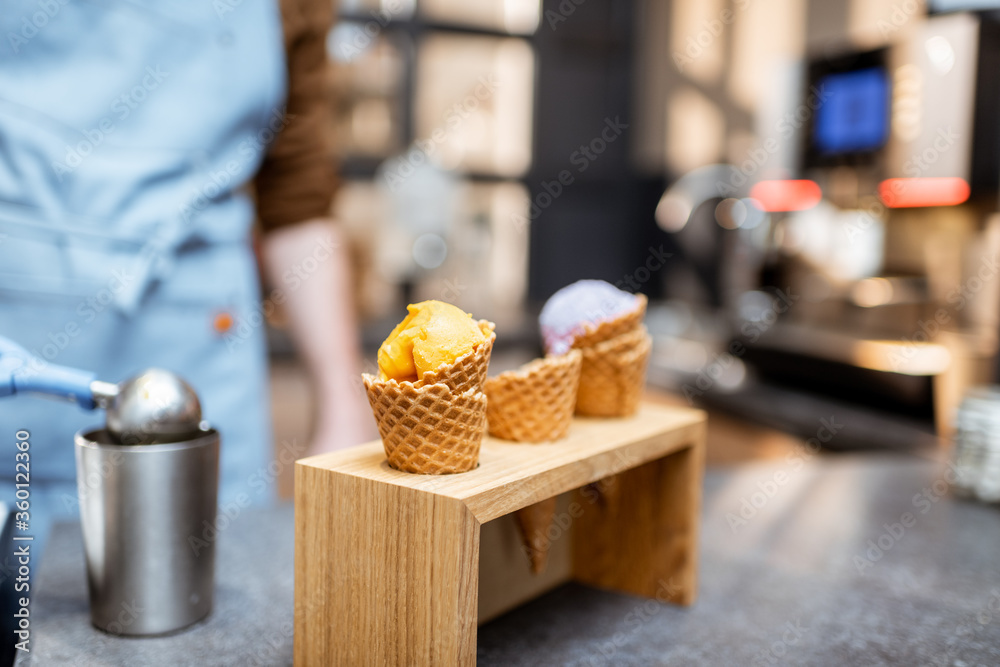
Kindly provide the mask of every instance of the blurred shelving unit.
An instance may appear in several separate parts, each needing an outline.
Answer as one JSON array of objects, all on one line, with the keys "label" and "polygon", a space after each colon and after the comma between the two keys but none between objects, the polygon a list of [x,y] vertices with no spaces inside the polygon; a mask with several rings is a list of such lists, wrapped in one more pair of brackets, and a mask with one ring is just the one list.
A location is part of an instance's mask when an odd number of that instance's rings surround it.
[{"label": "blurred shelving unit", "polygon": [[431,298],[445,300],[514,329],[520,327],[527,286],[528,232],[516,222],[526,217],[529,197],[524,179],[531,165],[536,56],[530,38],[539,25],[539,0],[493,0],[471,3],[448,0],[347,0],[339,5],[339,19],[328,36],[330,115],[328,130],[343,183],[333,211],[349,234],[355,254],[357,296],[368,338],[377,337],[408,302]]}]

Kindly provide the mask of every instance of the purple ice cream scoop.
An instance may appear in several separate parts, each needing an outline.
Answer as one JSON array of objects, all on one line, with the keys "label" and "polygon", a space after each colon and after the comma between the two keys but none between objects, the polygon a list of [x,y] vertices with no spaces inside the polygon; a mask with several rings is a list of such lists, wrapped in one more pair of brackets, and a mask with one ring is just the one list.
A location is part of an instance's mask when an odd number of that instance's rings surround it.
[{"label": "purple ice cream scoop", "polygon": [[575,337],[585,332],[585,325],[591,324],[595,325],[618,317],[634,310],[639,306],[639,300],[636,295],[623,291],[604,281],[596,280],[580,280],[559,290],[549,298],[538,317],[547,354],[563,354],[569,350]]}]

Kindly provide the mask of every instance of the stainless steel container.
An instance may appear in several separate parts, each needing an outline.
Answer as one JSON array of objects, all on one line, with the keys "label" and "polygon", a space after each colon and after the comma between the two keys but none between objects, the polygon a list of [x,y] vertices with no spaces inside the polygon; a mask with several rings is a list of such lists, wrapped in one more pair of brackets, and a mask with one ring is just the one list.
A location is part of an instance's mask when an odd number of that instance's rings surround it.
[{"label": "stainless steel container", "polygon": [[215,536],[220,441],[218,431],[208,430],[198,438],[176,443],[126,446],[114,444],[104,429],[78,433],[75,438],[78,488],[89,591],[92,623],[101,630],[120,635],[157,635],[179,630],[205,617],[211,610],[214,578]]}]

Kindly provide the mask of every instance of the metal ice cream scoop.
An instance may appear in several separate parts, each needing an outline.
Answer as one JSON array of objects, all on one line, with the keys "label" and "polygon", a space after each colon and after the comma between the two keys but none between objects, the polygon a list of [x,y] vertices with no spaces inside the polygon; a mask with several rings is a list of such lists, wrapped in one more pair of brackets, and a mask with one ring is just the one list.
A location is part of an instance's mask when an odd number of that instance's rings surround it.
[{"label": "metal ice cream scoop", "polygon": [[[111,385],[115,393],[107,398],[106,409],[107,430],[123,444],[150,444],[177,441],[187,439],[200,431],[201,409],[198,397],[193,389],[180,377],[167,370],[151,368],[117,385]],[[96,396],[105,383],[93,382],[91,387]]]},{"label": "metal ice cream scoop", "polygon": [[104,408],[107,412],[107,430],[119,443],[127,445],[164,443],[188,439],[201,431],[201,408],[197,394],[184,380],[170,371],[153,368],[119,384],[97,380],[94,373],[52,364],[35,357],[8,339],[0,337],[0,397],[24,393],[34,393],[67,399],[86,409]]}]

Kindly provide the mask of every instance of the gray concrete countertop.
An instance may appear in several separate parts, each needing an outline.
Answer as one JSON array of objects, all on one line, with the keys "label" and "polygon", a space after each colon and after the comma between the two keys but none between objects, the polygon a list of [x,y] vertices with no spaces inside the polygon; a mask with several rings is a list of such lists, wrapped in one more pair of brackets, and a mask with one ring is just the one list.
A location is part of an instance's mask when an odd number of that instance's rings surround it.
[{"label": "gray concrete countertop", "polygon": [[[853,455],[777,461],[712,470],[706,476],[699,601],[691,608],[680,608],[575,585],[565,586],[479,629],[478,661],[483,665],[890,665],[999,665],[1000,657],[1000,509],[959,500],[948,494],[946,468],[926,461],[892,456]],[[293,524],[290,506],[264,511],[245,511],[219,537],[215,610],[207,620],[175,636],[147,639],[111,638],[89,626],[79,527],[58,526],[41,565],[33,607],[32,665],[289,665],[292,657]]]},{"label": "gray concrete countertop", "polygon": [[58,524],[53,530],[37,574],[36,593],[32,601],[31,665],[117,666],[243,666],[288,665],[292,664],[294,523],[291,505],[265,509],[243,509],[217,537],[214,608],[206,619],[170,636],[147,638],[116,637],[95,629],[90,623],[82,542],[79,524]]}]

